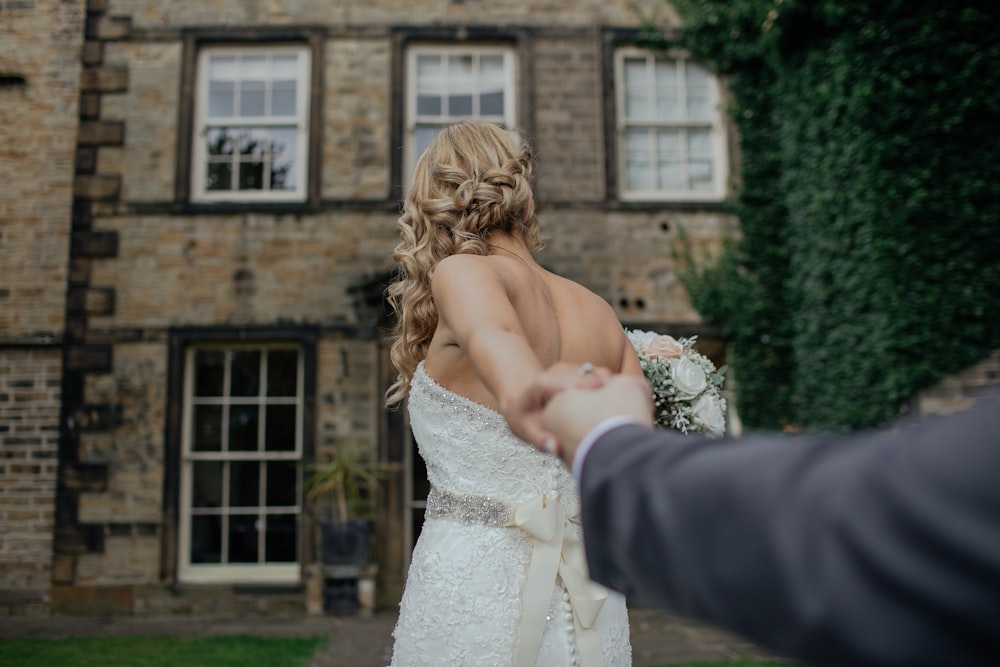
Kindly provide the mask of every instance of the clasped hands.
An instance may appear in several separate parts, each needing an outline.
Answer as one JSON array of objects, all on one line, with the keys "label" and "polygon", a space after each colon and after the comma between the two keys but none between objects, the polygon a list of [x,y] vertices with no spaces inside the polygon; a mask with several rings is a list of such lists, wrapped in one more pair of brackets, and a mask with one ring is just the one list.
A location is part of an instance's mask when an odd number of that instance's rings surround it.
[{"label": "clasped hands", "polygon": [[643,378],[630,375],[615,375],[605,368],[559,362],[539,374],[506,411],[505,416],[512,431],[538,449],[557,455],[570,465],[580,442],[588,432],[606,420],[617,417],[624,417],[647,426],[652,426],[653,405],[650,384]]}]

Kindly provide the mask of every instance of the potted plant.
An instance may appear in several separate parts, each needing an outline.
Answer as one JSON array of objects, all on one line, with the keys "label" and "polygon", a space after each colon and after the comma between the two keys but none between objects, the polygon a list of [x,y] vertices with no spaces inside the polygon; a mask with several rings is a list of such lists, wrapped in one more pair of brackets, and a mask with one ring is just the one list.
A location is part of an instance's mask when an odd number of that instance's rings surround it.
[{"label": "potted plant", "polygon": [[369,538],[372,522],[371,511],[376,491],[378,475],[371,467],[364,452],[339,446],[327,462],[307,465],[306,489],[308,498],[318,516],[321,533],[321,563],[325,565],[352,565],[363,568],[368,564]]}]

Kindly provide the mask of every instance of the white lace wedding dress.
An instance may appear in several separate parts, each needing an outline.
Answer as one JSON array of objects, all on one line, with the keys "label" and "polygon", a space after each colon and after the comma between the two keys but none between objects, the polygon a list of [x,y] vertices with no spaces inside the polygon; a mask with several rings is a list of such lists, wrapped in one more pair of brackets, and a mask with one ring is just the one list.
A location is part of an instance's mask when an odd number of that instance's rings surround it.
[{"label": "white lace wedding dress", "polygon": [[577,515],[578,499],[573,478],[557,459],[539,452],[512,434],[500,413],[439,386],[419,364],[412,381],[409,402],[411,426],[432,485],[423,529],[414,550],[394,634],[393,667],[427,666],[440,667],[530,666],[555,667],[631,666],[628,619],[623,597],[586,581]]}]

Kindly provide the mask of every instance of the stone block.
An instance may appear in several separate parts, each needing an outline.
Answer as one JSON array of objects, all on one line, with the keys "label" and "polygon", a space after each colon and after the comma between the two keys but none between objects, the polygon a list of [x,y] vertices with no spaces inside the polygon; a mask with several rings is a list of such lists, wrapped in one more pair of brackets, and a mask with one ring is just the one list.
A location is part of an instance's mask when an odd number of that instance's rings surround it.
[{"label": "stone block", "polygon": [[122,179],[120,175],[96,174],[98,175],[78,175],[74,184],[74,196],[97,201],[117,199],[120,195]]},{"label": "stone block", "polygon": [[98,92],[102,93],[125,92],[128,87],[128,69],[123,67],[85,67],[81,75],[80,84],[82,92]]},{"label": "stone block", "polygon": [[67,292],[67,311],[74,314],[103,315],[114,314],[115,305],[115,288],[94,288],[72,287]]},{"label": "stone block", "polygon": [[112,347],[108,345],[78,345],[66,347],[66,372],[110,372],[112,368]]},{"label": "stone block", "polygon": [[116,615],[131,615],[133,607],[134,594],[132,586],[104,586],[100,587],[63,585],[53,585],[51,592],[51,608],[53,612],[66,614],[111,616]]},{"label": "stone block", "polygon": [[130,17],[115,17],[103,15],[92,15],[87,18],[85,35],[88,40],[114,41],[126,39],[130,35],[132,23]]},{"label": "stone block", "polygon": [[85,231],[73,232],[71,242],[71,255],[75,257],[98,258],[112,258],[118,256],[118,232],[114,230],[103,230],[101,231]]},{"label": "stone block", "polygon": [[84,146],[111,145],[123,145],[125,135],[125,126],[123,121],[86,121],[80,123],[77,140],[79,144]]},{"label": "stone block", "polygon": [[103,62],[104,47],[103,43],[96,41],[89,41],[84,43],[81,56],[82,61],[85,66],[94,66],[99,65]]},{"label": "stone block", "polygon": [[101,108],[101,97],[100,93],[89,92],[80,95],[79,110],[79,116],[83,119],[95,119],[100,116]]}]

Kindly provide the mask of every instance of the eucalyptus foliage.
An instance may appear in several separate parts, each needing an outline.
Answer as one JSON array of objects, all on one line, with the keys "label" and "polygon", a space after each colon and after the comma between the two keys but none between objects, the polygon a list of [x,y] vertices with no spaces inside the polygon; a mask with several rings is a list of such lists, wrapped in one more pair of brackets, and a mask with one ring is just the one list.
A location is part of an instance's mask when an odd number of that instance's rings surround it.
[{"label": "eucalyptus foliage", "polygon": [[1000,22],[1000,3],[892,0],[876,3],[853,0],[673,0],[684,25],[683,46],[696,57],[717,67],[732,93],[731,115],[740,135],[740,179],[735,207],[743,235],[714,265],[691,268],[683,278],[705,319],[720,323],[731,345],[737,407],[745,423],[756,428],[776,428],[791,424],[832,430],[882,424],[899,414],[916,392],[984,357],[1000,345],[1000,73],[1000,42],[993,33]]}]

